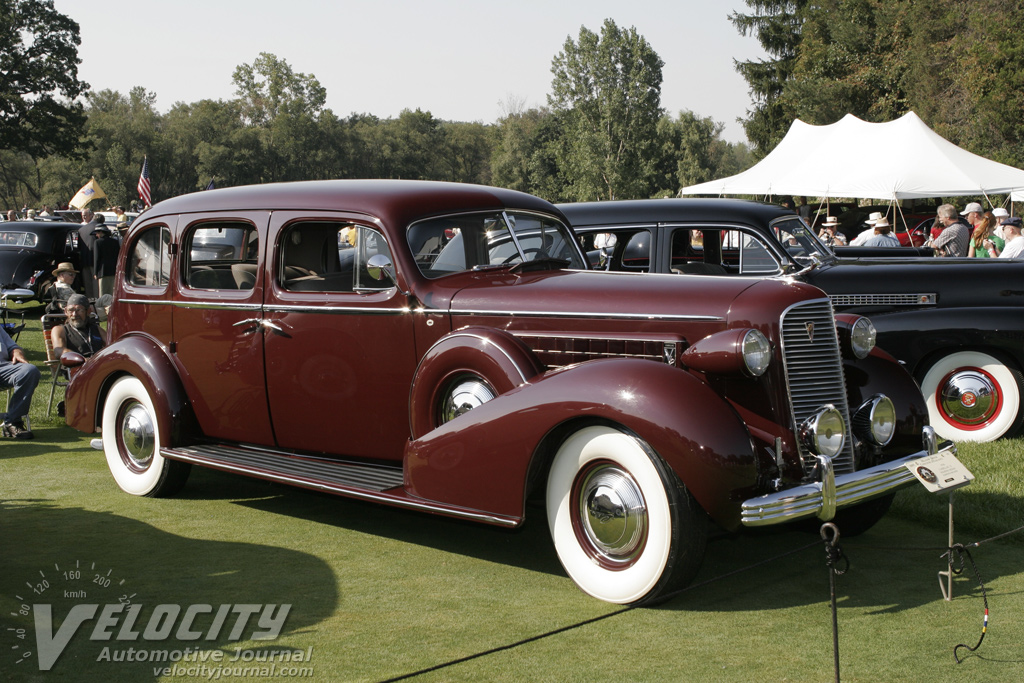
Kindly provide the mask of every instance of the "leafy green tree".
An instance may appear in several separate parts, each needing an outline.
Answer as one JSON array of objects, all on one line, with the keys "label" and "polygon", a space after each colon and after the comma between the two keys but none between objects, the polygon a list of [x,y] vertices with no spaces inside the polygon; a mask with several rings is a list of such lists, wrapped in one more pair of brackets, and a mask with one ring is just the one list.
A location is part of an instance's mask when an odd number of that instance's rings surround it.
[{"label": "leafy green tree", "polygon": [[78,79],[78,47],[80,40],[78,23],[55,10],[52,0],[0,0],[0,131],[0,149],[24,152],[38,158],[54,153],[75,154],[86,119],[82,103],[74,101],[90,87]]},{"label": "leafy green tree", "polygon": [[803,10],[808,4],[807,0],[746,0],[747,5],[754,11],[750,14],[732,13],[729,19],[744,36],[753,35],[772,58],[768,60],[735,62],[736,68],[748,83],[754,107],[743,122],[743,126],[757,156],[762,157],[772,150],[784,136],[796,115],[783,96],[786,84],[792,79],[802,38]]},{"label": "leafy green tree", "polygon": [[88,121],[85,127],[85,137],[91,148],[82,170],[82,182],[90,177],[95,177],[106,194],[108,203],[125,205],[138,196],[136,187],[144,156],[149,156],[154,170],[153,179],[154,183],[153,192],[154,201],[179,193],[179,188],[173,185],[175,176],[166,172],[165,161],[158,147],[162,119],[155,107],[156,95],[140,87],[134,87],[126,97],[117,91],[103,90],[88,94]]},{"label": "leafy green tree", "polygon": [[657,125],[662,113],[660,102],[663,62],[647,41],[633,29],[622,30],[611,19],[606,19],[599,35],[581,26],[577,42],[568,37],[562,50],[553,60],[552,92],[548,97],[549,103],[564,125],[558,158],[566,180],[566,193],[569,198],[581,200],[632,198],[650,196],[656,182]]}]

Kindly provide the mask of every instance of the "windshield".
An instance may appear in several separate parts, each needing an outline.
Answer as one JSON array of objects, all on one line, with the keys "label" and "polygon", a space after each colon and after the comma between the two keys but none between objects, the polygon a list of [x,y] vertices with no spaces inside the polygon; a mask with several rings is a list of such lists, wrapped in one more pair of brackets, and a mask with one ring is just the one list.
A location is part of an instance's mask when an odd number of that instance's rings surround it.
[{"label": "windshield", "polygon": [[799,217],[788,217],[773,223],[772,228],[780,244],[791,257],[799,264],[806,265],[813,263],[815,254],[823,259],[832,257],[832,253],[813,233]]},{"label": "windshield", "polygon": [[570,231],[559,222],[547,217],[533,214],[505,212],[487,212],[443,217],[421,221],[410,226],[407,237],[410,248],[423,275],[434,278],[458,272],[489,267],[498,267],[552,260],[564,261],[563,267],[582,269],[587,267]]}]

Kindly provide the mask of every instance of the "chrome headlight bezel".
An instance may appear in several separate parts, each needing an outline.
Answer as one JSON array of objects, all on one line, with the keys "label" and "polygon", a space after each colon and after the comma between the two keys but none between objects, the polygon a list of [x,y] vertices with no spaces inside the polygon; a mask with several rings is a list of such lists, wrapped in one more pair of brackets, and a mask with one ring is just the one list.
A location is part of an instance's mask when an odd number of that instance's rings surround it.
[{"label": "chrome headlight bezel", "polygon": [[846,425],[841,413],[830,404],[824,406],[802,422],[798,429],[798,435],[803,445],[812,453],[816,455],[823,455],[831,458],[841,453],[845,442]]},{"label": "chrome headlight bezel", "polygon": [[882,394],[876,394],[870,398],[858,408],[853,418],[853,430],[857,437],[876,446],[883,447],[889,444],[896,433],[896,413],[894,403],[886,396]]},{"label": "chrome headlight bezel", "polygon": [[771,345],[768,339],[759,330],[751,328],[744,334],[741,344],[741,353],[746,370],[752,377],[758,377],[764,374],[770,364],[772,353]]},{"label": "chrome headlight bezel", "polygon": [[877,333],[873,324],[869,318],[865,317],[859,317],[852,325],[850,331],[850,342],[851,350],[857,359],[862,359],[868,356],[874,348],[876,344]]}]

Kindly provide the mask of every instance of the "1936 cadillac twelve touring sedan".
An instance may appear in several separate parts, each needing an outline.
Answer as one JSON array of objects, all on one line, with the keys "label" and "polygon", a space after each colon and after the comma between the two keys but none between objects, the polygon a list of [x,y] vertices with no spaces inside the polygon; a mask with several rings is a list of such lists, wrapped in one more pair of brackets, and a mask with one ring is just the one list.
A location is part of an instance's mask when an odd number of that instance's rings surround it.
[{"label": "1936 cadillac twelve touring sedan", "polygon": [[896,489],[914,480],[906,465],[942,449],[928,428],[921,392],[890,356],[874,348],[870,321],[854,316],[834,317],[827,296],[807,284],[745,278],[719,280],[589,272],[584,255],[557,208],[530,195],[485,187],[411,181],[322,181],[208,191],[161,202],[139,217],[124,240],[108,333],[111,344],[79,369],[67,392],[67,422],[86,433],[101,430],[106,459],[118,486],[135,495],[169,496],[181,487],[194,464],[387,504],[509,527],[524,523],[529,498],[542,500],[557,553],[568,574],[589,594],[618,604],[655,600],[693,578],[703,555],[709,520],[729,530],[813,518],[867,527],[883,514]]}]

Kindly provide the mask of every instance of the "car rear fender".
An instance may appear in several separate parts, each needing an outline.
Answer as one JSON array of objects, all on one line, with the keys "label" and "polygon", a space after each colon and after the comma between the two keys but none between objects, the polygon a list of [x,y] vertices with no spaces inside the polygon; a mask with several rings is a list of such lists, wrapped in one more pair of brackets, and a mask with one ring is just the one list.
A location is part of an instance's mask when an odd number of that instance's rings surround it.
[{"label": "car rear fender", "polygon": [[66,418],[69,426],[87,433],[95,432],[102,421],[102,412],[107,393],[118,378],[129,375],[135,377],[143,384],[153,401],[164,446],[182,445],[199,434],[198,425],[174,364],[160,344],[145,335],[127,335],[103,349],[86,362],[72,379],[66,394]]},{"label": "car rear fender", "polygon": [[648,360],[619,358],[596,360],[542,374],[409,442],[406,452],[406,487],[411,495],[458,506],[522,518],[531,484],[540,485],[561,442],[577,429],[592,423],[610,424],[641,439],[673,468],[711,517],[728,529],[739,526],[739,501],[753,494],[758,476],[751,436],[732,408],[704,382],[685,370]]}]

